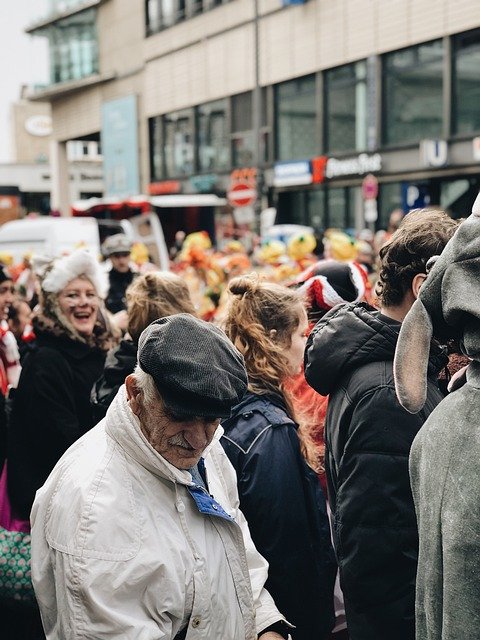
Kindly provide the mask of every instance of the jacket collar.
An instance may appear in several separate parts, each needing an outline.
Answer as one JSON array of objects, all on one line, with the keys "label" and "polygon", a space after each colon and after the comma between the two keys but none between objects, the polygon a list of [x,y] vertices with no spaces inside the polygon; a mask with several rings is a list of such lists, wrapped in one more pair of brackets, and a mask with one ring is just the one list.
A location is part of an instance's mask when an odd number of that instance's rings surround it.
[{"label": "jacket collar", "polygon": [[[192,485],[192,478],[190,472],[178,469],[172,465],[149,444],[140,427],[140,422],[128,405],[125,387],[123,384],[106,413],[105,428],[106,432],[118,445],[125,453],[133,458],[142,466],[155,475],[166,479],[172,482],[187,485]],[[219,425],[210,444],[205,450],[203,456],[207,456],[210,450],[220,439],[223,434],[223,429]]]},{"label": "jacket collar", "polygon": [[99,353],[98,349],[87,344],[70,338],[66,335],[56,336],[49,332],[36,330],[37,342],[37,346],[43,346],[52,348],[62,352],[71,357],[80,360],[88,356],[92,353]]}]

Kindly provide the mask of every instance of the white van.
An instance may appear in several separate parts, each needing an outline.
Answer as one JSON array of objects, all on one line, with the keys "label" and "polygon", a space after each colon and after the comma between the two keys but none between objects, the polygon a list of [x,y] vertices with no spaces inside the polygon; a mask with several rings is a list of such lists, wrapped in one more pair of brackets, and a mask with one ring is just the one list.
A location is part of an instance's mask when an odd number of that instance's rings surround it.
[{"label": "white van", "polygon": [[147,246],[153,261],[163,270],[168,270],[169,266],[168,252],[159,220],[154,213],[131,217],[127,220],[114,221],[108,220],[98,220],[93,217],[43,217],[10,221],[0,226],[0,251],[11,254],[15,263],[20,262],[25,254],[29,253],[51,257],[57,257],[71,252],[78,247],[84,247],[99,259],[101,255],[101,243],[107,235],[124,232],[132,242],[139,241]]}]

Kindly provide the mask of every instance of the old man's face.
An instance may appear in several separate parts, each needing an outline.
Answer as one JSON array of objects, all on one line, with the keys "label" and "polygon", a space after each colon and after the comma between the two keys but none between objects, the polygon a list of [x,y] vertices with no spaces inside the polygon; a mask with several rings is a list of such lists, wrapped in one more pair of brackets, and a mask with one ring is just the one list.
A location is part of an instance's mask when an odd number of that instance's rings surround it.
[{"label": "old man's face", "polygon": [[127,391],[130,407],[140,420],[142,430],[150,445],[171,464],[179,469],[189,469],[197,464],[205,449],[209,445],[220,422],[220,418],[188,417],[174,414],[166,408],[160,397],[146,404],[141,394],[137,394],[130,389],[127,378]]}]

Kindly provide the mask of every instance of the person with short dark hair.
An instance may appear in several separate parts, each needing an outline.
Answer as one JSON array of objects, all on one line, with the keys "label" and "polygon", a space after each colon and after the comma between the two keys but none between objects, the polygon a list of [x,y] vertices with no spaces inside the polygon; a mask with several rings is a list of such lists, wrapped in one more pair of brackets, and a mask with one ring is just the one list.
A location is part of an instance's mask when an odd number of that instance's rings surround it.
[{"label": "person with short dark hair", "polygon": [[[109,281],[109,288],[105,302],[106,309],[113,314],[118,314],[126,309],[126,290],[136,276],[136,272],[131,268],[130,257],[132,244],[128,237],[124,234],[115,234],[107,238],[102,245],[102,252],[105,258],[110,261],[111,267],[108,273]],[[123,329],[121,320],[118,325]],[[118,316],[119,319],[124,316]]]},{"label": "person with short dark hair", "polygon": [[174,640],[200,638],[211,640],[280,640],[287,637],[290,626],[278,611],[264,586],[268,565],[253,546],[244,516],[239,512],[235,473],[219,442],[222,431],[218,424],[247,391],[247,377],[243,358],[221,330],[189,314],[177,314],[152,322],[139,337],[138,366],[126,379],[103,420],[64,455],[37,496],[32,512],[32,578],[48,640],[75,640],[81,635],[90,638],[121,638],[125,640]]},{"label": "person with short dark hair", "polygon": [[378,311],[366,303],[354,302],[336,306],[319,321],[308,339],[305,355],[305,375],[308,383],[320,394],[329,396],[325,428],[326,450],[325,460],[329,499],[333,517],[333,534],[346,610],[348,632],[352,640],[415,640],[415,582],[418,547],[418,535],[408,472],[408,457],[412,441],[429,414],[442,398],[437,382],[438,371],[446,364],[446,358],[439,346],[433,346],[430,356],[427,401],[423,410],[413,416],[402,408],[396,399],[393,375],[393,359],[401,323],[415,300],[426,277],[427,262],[432,256],[440,254],[457,227],[457,223],[440,210],[417,210],[407,215],[380,254],[381,265],[377,290],[381,307]]}]

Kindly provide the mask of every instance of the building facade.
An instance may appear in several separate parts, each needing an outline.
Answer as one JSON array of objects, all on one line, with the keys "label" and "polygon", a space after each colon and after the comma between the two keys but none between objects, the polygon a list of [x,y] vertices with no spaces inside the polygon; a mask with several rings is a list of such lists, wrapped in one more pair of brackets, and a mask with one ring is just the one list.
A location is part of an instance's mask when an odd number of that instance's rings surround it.
[{"label": "building facade", "polygon": [[[237,184],[258,189],[262,206],[276,206],[279,221],[312,224],[317,230],[332,226],[346,228],[385,227],[391,209],[431,205],[446,207],[455,217],[464,216],[480,187],[480,13],[477,0],[321,0],[282,5],[282,0],[61,0],[52,0],[50,12],[28,28],[30,34],[47,36],[51,54],[51,85],[30,95],[32,99],[49,100],[52,106],[54,147],[53,169],[55,205],[66,214],[69,210],[66,174],[66,143],[70,140],[101,141],[104,162],[106,195],[116,196],[212,193],[222,196],[234,193]],[[244,202],[236,192],[229,200],[236,207]]]}]

